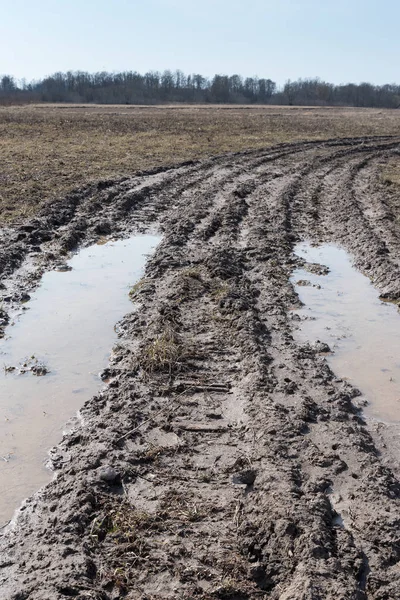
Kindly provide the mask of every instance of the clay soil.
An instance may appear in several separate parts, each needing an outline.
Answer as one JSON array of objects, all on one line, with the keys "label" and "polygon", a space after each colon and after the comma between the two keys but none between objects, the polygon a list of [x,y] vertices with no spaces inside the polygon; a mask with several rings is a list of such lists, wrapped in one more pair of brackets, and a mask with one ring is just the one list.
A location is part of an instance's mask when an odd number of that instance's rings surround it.
[{"label": "clay soil", "polygon": [[2,306],[4,323],[10,308],[37,285],[41,274],[74,249],[105,236],[121,237],[144,231],[159,231],[163,237],[139,284],[132,290],[133,310],[120,324],[120,338],[104,376],[110,383],[81,409],[81,424],[50,453],[55,479],[28,502],[0,536],[0,598],[18,600],[111,599],[163,599],[386,600],[400,598],[399,455],[387,442],[384,424],[374,428],[359,411],[359,392],[335,376],[317,347],[297,345],[293,337],[295,323],[290,310],[299,303],[289,278],[298,261],[292,250],[298,240],[339,243],[353,255],[357,266],[369,276],[385,298],[400,301],[400,199],[396,185],[381,175],[398,160],[400,137],[385,135],[337,140],[296,142],[157,169],[82,187],[63,199],[42,206],[35,217],[0,231],[0,272],[9,294]]}]

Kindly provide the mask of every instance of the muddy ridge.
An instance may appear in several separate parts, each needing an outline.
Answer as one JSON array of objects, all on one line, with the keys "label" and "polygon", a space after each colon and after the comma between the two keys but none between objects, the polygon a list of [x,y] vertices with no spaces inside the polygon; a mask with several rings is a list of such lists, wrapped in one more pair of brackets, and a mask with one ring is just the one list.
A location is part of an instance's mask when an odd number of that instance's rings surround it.
[{"label": "muddy ridge", "polygon": [[11,524],[0,531],[0,597],[13,600],[110,599],[178,599],[385,600],[400,598],[399,467],[382,426],[375,429],[361,417],[357,402],[358,391],[336,376],[313,347],[294,343],[291,309],[299,303],[289,278],[298,261],[292,250],[299,240],[338,243],[355,256],[357,266],[372,279],[385,299],[400,300],[400,249],[399,196],[381,181],[378,172],[387,159],[400,153],[400,138],[380,137],[290,144],[137,174],[131,178],[89,186],[47,206],[35,220],[0,230],[0,326],[5,326],[12,311],[38,283],[43,272],[62,263],[70,251],[106,236],[122,237],[138,232],[161,232],[163,240],[147,265],[145,277],[133,290],[133,311],[120,322],[119,341],[106,374],[111,380],[106,390],[85,404],[80,413],[81,425],[50,452],[55,479],[26,502]]}]

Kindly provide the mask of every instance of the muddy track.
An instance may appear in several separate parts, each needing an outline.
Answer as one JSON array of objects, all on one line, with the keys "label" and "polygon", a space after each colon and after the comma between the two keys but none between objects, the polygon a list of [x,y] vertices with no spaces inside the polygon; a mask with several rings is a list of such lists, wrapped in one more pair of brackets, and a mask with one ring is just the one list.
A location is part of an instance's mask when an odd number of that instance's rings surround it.
[{"label": "muddy track", "polygon": [[0,598],[18,600],[57,600],[69,597],[99,599],[225,598],[298,600],[325,599],[386,600],[400,598],[399,484],[399,455],[385,448],[385,434],[371,429],[357,410],[357,391],[331,373],[326,361],[310,347],[295,344],[290,309],[299,302],[288,278],[297,262],[292,249],[297,240],[335,241],[352,253],[359,268],[370,277],[386,299],[400,299],[400,224],[395,193],[379,181],[379,166],[400,151],[400,138],[382,137],[285,145],[260,151],[236,154],[135,175],[128,179],[89,186],[49,205],[35,220],[0,232],[0,264],[3,324],[12,308],[37,284],[42,273],[64,259],[78,245],[88,245],[103,235],[125,236],[134,232],[161,231],[164,237],[137,288],[135,310],[121,321],[120,339],[107,374],[112,378],[108,388],[81,408],[82,425],[50,453],[56,479],[27,502],[9,527],[0,534]]}]

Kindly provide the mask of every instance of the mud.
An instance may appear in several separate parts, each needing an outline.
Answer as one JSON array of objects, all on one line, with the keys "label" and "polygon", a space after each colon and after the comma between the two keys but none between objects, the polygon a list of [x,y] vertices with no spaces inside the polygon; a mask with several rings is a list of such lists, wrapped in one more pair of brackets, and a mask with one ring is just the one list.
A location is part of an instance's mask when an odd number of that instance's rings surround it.
[{"label": "mud", "polygon": [[67,434],[51,454],[56,479],[29,499],[1,537],[0,581],[2,598],[44,600],[72,597],[108,600],[118,598],[254,599],[262,597],[282,600],[349,599],[385,600],[400,597],[399,466],[390,450],[398,430],[369,426],[359,414],[356,389],[333,373],[319,349],[295,343],[291,309],[300,303],[289,278],[299,263],[292,250],[300,240],[337,243],[354,255],[357,267],[372,279],[385,300],[400,300],[398,196],[380,182],[379,168],[400,150],[400,139],[382,137],[286,145],[262,151],[226,156],[87,187],[49,205],[36,220],[1,232],[0,267],[4,284],[2,321],[37,286],[41,273],[62,263],[71,250],[109,235],[122,236],[156,231],[164,236],[135,295],[139,308],[121,321],[119,342],[106,376],[112,378],[108,388],[81,407],[82,426]]}]

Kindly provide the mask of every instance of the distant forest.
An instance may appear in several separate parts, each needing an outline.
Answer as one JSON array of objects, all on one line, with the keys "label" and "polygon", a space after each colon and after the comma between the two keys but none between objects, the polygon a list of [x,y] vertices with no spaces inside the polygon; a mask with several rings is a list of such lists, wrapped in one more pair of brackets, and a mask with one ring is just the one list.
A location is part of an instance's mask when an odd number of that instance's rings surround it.
[{"label": "distant forest", "polygon": [[369,83],[336,85],[316,79],[300,79],[296,81],[287,81],[281,89],[270,79],[251,77],[244,78],[238,75],[216,75],[210,79],[198,74],[185,75],[181,70],[176,71],[150,72],[143,75],[135,72],[109,73],[105,72],[95,73],[78,72],[56,73],[41,80],[29,82],[24,81],[18,82],[12,76],[6,75],[0,76],[0,104],[26,103],[32,102],[121,104],[204,103],[253,104],[374,107],[400,108],[400,86],[393,84],[376,86]]}]

